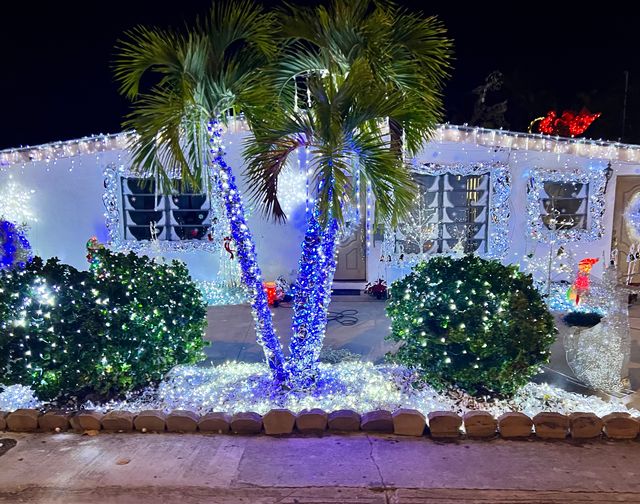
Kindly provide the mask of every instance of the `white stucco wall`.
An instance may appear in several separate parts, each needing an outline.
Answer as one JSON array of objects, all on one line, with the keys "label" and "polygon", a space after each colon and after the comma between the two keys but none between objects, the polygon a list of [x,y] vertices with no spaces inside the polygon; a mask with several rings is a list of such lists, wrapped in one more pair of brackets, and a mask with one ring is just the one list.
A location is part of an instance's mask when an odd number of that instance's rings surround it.
[{"label": "white stucco wall", "polygon": [[[127,151],[112,150],[101,153],[79,155],[50,162],[40,161],[14,164],[0,168],[0,189],[11,179],[27,190],[34,190],[31,203],[39,221],[32,224],[29,236],[35,253],[45,258],[56,256],[62,260],[79,268],[86,268],[85,243],[93,235],[105,243],[108,239],[102,199],[104,191],[103,168],[112,162],[119,165],[128,163]],[[509,203],[511,214],[508,229],[510,246],[505,262],[519,262],[522,255],[533,252],[538,255],[546,255],[547,247],[530,239],[527,221],[527,183],[531,170],[538,167],[561,169],[597,167],[606,168],[607,159],[592,158],[536,151],[502,149],[457,142],[430,142],[415,159],[414,163],[467,163],[500,161],[508,164],[511,174],[512,188]],[[293,210],[287,225],[276,224],[255,213],[250,216],[249,223],[255,238],[258,257],[265,279],[273,279],[282,274],[287,276],[296,268],[304,229],[304,201]],[[616,176],[640,174],[640,164],[627,162],[613,162],[614,173],[606,193],[605,234],[601,239],[591,242],[580,242],[571,246],[579,257],[595,257],[608,259],[612,232]],[[165,254],[167,258],[178,257],[186,262],[195,278],[214,281],[217,270],[218,256],[209,252],[196,252]],[[238,176],[241,189],[246,193],[246,183],[241,175],[243,164],[241,155],[243,132],[227,134],[227,160]],[[380,263],[380,242],[374,242],[368,257],[367,274],[369,281],[385,275],[389,281],[403,273]],[[600,275],[600,264],[594,270],[595,275]],[[304,182],[301,180],[299,190],[304,193]],[[300,162],[304,163],[304,153],[300,153]]]}]

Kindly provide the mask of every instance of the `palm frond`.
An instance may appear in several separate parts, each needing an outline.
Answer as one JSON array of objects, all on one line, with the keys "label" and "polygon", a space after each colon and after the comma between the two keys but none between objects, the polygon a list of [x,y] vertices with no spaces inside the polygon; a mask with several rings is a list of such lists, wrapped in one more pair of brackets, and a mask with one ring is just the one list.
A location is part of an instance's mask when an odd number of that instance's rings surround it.
[{"label": "palm frond", "polygon": [[138,135],[131,146],[133,169],[152,174],[170,188],[171,179],[177,176],[195,188],[202,186],[202,166],[208,162],[208,136],[206,124],[210,118],[221,116],[224,121],[228,112],[244,110],[250,120],[257,120],[271,103],[273,94],[258,76],[261,66],[274,56],[278,45],[274,36],[277,32],[276,14],[265,12],[261,6],[249,0],[214,2],[208,18],[196,20],[195,26],[180,32],[141,27],[128,32],[126,38],[118,43],[114,71],[122,94],[132,101],[133,111],[127,116],[124,126],[135,129]]}]

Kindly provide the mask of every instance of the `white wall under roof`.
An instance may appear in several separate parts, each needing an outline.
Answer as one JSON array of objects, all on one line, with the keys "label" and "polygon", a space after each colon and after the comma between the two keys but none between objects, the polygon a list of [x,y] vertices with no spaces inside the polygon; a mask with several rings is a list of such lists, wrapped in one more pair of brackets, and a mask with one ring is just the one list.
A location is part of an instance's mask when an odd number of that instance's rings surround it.
[{"label": "white wall under roof", "polygon": [[[45,258],[56,256],[62,261],[86,269],[85,243],[94,234],[102,241],[108,240],[102,200],[104,189],[103,168],[109,164],[128,164],[128,156],[126,150],[116,149],[98,153],[85,154],[49,161],[20,162],[0,168],[0,188],[10,179],[26,189],[35,191],[32,197],[33,208],[39,221],[32,224],[29,236],[35,253]],[[509,241],[511,245],[506,258],[506,262],[518,262],[524,253],[546,255],[548,248],[543,244],[536,244],[529,237],[527,222],[527,183],[531,170],[538,167],[559,169],[607,167],[607,159],[536,150],[519,150],[454,141],[440,134],[437,141],[430,142],[416,159],[414,163],[467,163],[500,161],[507,163],[511,172],[512,189],[510,201]],[[250,227],[254,234],[259,261],[266,279],[273,279],[282,274],[288,275],[297,265],[304,228],[304,203],[293,211],[287,224],[275,224],[256,214],[249,218]],[[635,161],[615,161],[611,163],[615,174],[609,184],[606,197],[605,235],[597,241],[576,243],[571,246],[579,257],[609,257],[614,206],[616,176],[640,174],[640,164]],[[213,280],[217,270],[218,255],[203,251],[166,254],[166,258],[177,257],[186,262],[195,278]],[[242,174],[241,141],[245,132],[228,133],[227,151],[229,163],[239,177],[241,189],[247,189]],[[403,272],[386,269],[380,261],[380,242],[374,242],[368,257],[368,280],[374,280],[386,273],[393,278]],[[597,275],[600,270],[599,266],[593,270]]]}]

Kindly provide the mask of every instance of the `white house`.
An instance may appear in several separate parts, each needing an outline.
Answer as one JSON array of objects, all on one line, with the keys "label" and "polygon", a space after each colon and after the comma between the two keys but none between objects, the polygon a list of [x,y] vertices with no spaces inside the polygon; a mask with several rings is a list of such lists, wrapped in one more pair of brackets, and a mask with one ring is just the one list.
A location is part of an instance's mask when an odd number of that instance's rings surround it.
[{"label": "white house", "polygon": [[[609,142],[562,138],[442,124],[420,154],[412,162],[422,192],[414,214],[397,232],[376,232],[367,213],[371,202],[362,194],[362,225],[341,246],[335,288],[359,288],[379,278],[391,280],[406,271],[420,254],[430,254],[460,248],[513,263],[537,261],[540,270],[545,270],[551,241],[553,263],[557,260],[559,250],[577,258],[590,257],[601,259],[592,272],[598,276],[616,248],[619,252],[619,275],[627,274],[627,253],[634,244],[633,221],[623,216],[635,194],[640,192],[640,146]],[[214,194],[162,196],[154,193],[153,187],[140,185],[128,170],[127,133],[123,133],[0,151],[0,193],[4,210],[28,221],[28,236],[35,254],[46,258],[54,256],[79,268],[86,268],[85,243],[93,236],[119,250],[130,249],[185,260],[195,279],[215,281],[223,262],[230,259],[234,245],[224,246],[225,230],[217,228]],[[290,217],[286,224],[277,224],[256,213],[249,218],[265,280],[291,276],[297,264],[305,224],[306,188],[306,153],[302,150],[280,180],[280,193]],[[242,138],[248,134],[244,123],[237,120],[226,134],[227,161],[234,169],[243,188]],[[157,241],[151,241],[151,222],[156,222]]]}]

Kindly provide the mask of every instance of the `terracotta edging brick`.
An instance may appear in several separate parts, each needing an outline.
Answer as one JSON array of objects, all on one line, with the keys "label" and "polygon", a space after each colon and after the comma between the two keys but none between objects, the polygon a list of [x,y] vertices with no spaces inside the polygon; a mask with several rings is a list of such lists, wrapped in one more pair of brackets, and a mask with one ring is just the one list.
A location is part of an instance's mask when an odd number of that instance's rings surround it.
[{"label": "terracotta edging brick", "polygon": [[394,424],[391,412],[386,410],[377,410],[365,413],[361,417],[361,422],[360,427],[362,431],[370,432],[393,433],[394,429]]},{"label": "terracotta edging brick", "polygon": [[59,432],[68,430],[70,427],[69,418],[69,414],[62,411],[57,411],[53,410],[47,412],[38,418],[39,428],[46,432]]},{"label": "terracotta edging brick", "polygon": [[574,412],[569,415],[570,427],[570,434],[573,439],[588,439],[599,438],[602,436],[603,422],[598,416],[593,413]]},{"label": "terracotta edging brick", "polygon": [[6,418],[7,417],[9,413],[4,411],[0,411],[0,431],[3,431],[7,429]]},{"label": "terracotta edging brick", "polygon": [[214,412],[203,415],[198,422],[198,429],[202,432],[225,434],[229,433],[232,418],[229,414],[221,412]]},{"label": "terracotta edging brick", "polygon": [[462,424],[462,418],[454,412],[446,411],[436,411],[428,413],[429,430],[432,437],[438,439],[454,439],[460,437],[460,428]]},{"label": "terracotta edging brick", "polygon": [[120,410],[114,410],[107,413],[102,419],[102,427],[105,431],[118,432],[132,432],[134,428],[133,420],[134,422],[134,414],[128,411]]},{"label": "terracotta edging brick", "polygon": [[544,439],[565,439],[569,432],[570,422],[568,416],[559,413],[551,412],[542,412],[535,415],[532,420],[535,428],[535,433],[537,437]]},{"label": "terracotta edging brick", "polygon": [[30,408],[25,408],[21,409],[18,409],[8,415],[5,420],[8,430],[15,432],[35,432],[38,428],[38,419],[40,415],[40,411]]},{"label": "terracotta edging brick", "polygon": [[296,429],[301,433],[313,433],[317,434],[322,433],[327,429],[328,423],[328,415],[324,410],[315,408],[317,409],[303,410],[297,415],[296,422]]},{"label": "terracotta edging brick", "polygon": [[241,412],[233,415],[230,425],[232,431],[236,434],[259,434],[262,430],[262,417],[258,413],[252,412]]},{"label": "terracotta edging brick", "polygon": [[134,426],[135,430],[143,432],[164,432],[166,429],[166,416],[164,412],[160,410],[143,410],[137,414],[134,420]]},{"label": "terracotta edging brick", "polygon": [[629,415],[629,413],[623,412],[614,412],[607,415],[602,418],[603,426],[603,431],[607,438],[618,440],[628,440],[636,438],[640,429],[640,422]]},{"label": "terracotta edging brick", "polygon": [[520,412],[505,412],[498,419],[498,429],[499,433],[502,438],[526,438],[532,435],[533,420],[526,415]]},{"label": "terracotta edging brick", "polygon": [[467,437],[474,438],[494,438],[497,434],[497,420],[489,412],[483,411],[469,411],[463,415],[464,426]]},{"label": "terracotta edging brick", "polygon": [[282,435],[293,434],[322,434],[327,429],[333,432],[370,432],[439,439],[457,439],[461,437],[462,423],[467,438],[542,439],[564,439],[568,437],[576,440],[606,438],[616,440],[632,440],[637,438],[640,431],[640,420],[632,417],[627,412],[611,413],[601,419],[593,413],[576,412],[569,415],[552,412],[541,412],[531,418],[520,412],[505,412],[497,420],[487,411],[470,411],[461,416],[451,411],[432,411],[426,417],[418,410],[401,408],[394,411],[378,410],[366,412],[361,415],[353,410],[338,410],[328,413],[320,409],[304,410],[298,414],[286,409],[272,409],[263,416],[254,412],[240,412],[232,416],[224,412],[209,413],[201,416],[191,410],[176,410],[166,415],[162,410],[145,410],[137,414],[127,411],[112,411],[106,414],[91,410],[68,412],[52,410],[43,413],[36,409],[20,409],[10,413],[0,411],[0,429],[16,432],[60,432],[70,429],[79,432],[85,431],[130,432],[134,430],[141,432],[187,432]]},{"label": "terracotta edging brick", "polygon": [[166,416],[166,426],[168,432],[178,432],[185,433],[197,431],[200,417],[197,413],[187,410],[174,410]]},{"label": "terracotta edging brick", "polygon": [[263,425],[265,434],[270,435],[278,435],[291,434],[294,428],[296,420],[296,415],[288,409],[272,409],[265,414],[262,418]]}]

